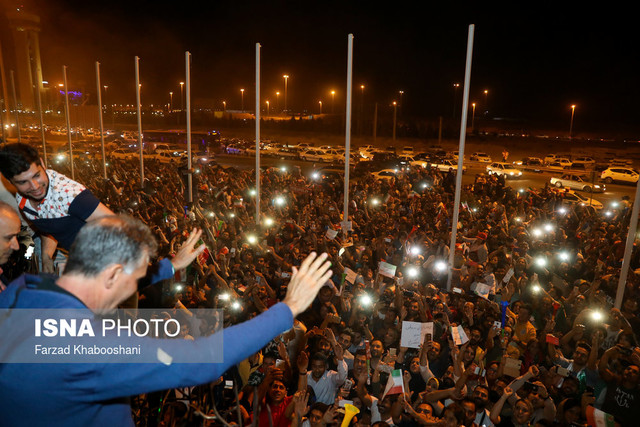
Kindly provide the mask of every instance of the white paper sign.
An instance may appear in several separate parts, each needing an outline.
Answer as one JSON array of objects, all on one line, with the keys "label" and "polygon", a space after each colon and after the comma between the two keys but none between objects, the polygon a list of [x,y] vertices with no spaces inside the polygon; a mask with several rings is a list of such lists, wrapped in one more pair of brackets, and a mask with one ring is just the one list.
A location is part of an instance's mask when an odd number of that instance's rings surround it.
[{"label": "white paper sign", "polygon": [[332,240],[337,236],[338,232],[339,231],[330,228],[328,229],[327,230],[326,235],[327,239]]},{"label": "white paper sign", "polygon": [[456,327],[451,329],[452,337],[456,345],[462,345],[468,341],[469,341],[469,339],[464,330],[462,326],[458,326]]},{"label": "white paper sign", "polygon": [[410,348],[419,348],[424,341],[424,337],[429,333],[433,337],[434,322],[420,322],[402,321],[402,328],[400,346]]},{"label": "white paper sign", "polygon": [[382,260],[379,264],[379,274],[391,278],[395,277],[396,268],[398,268],[394,265],[390,264],[383,261]]},{"label": "white paper sign", "polygon": [[350,283],[353,284],[354,284],[357,276],[357,273],[352,270],[348,268],[346,268],[345,267],[344,272],[346,275],[346,276],[345,280]]},{"label": "white paper sign", "polygon": [[514,270],[512,267],[505,275],[503,278],[503,283],[508,283],[511,278],[514,274]]},{"label": "white paper sign", "polygon": [[477,283],[476,285],[475,292],[477,295],[483,298],[488,299],[489,294],[492,288],[488,285],[483,283]]}]

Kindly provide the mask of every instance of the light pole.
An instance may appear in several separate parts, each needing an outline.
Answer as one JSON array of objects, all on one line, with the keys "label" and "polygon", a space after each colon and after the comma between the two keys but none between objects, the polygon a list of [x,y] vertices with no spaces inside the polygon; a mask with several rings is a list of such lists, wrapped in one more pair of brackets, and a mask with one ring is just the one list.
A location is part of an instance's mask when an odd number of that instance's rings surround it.
[{"label": "light pole", "polygon": [[226,112],[226,101],[222,101],[223,105],[223,112]]},{"label": "light pole", "polygon": [[279,98],[280,92],[278,91],[276,91],[276,111],[280,111],[279,108]]},{"label": "light pole", "polygon": [[184,109],[184,82],[180,82],[181,94],[181,113]]},{"label": "light pole", "polygon": [[570,124],[569,135],[569,139],[572,139],[572,132],[573,124],[575,109],[576,105],[571,105],[571,115]]},{"label": "light pole", "polygon": [[172,106],[173,92],[171,91],[169,92],[170,98],[169,109],[169,113],[173,112],[172,111]]},{"label": "light pole", "polygon": [[267,111],[267,115],[269,115],[270,109],[270,103],[267,99],[266,101]]},{"label": "light pole", "polygon": [[396,127],[397,109],[397,102],[395,101],[393,101],[394,112],[393,115],[393,127],[392,138],[394,142],[396,139]]},{"label": "light pole", "polygon": [[244,89],[242,89],[244,88],[240,89],[241,93],[241,111],[244,112]]},{"label": "light pole", "polygon": [[335,90],[333,90],[331,91],[332,99],[331,113],[334,114],[334,110],[335,94]]},{"label": "light pole", "polygon": [[318,101],[319,105],[319,114],[322,114],[322,101]]},{"label": "light pole", "polygon": [[287,75],[283,75],[284,81],[284,110],[287,111],[287,98],[288,80],[289,76]]},{"label": "light pole", "polygon": [[485,103],[484,106],[485,110],[484,114],[487,115],[488,115],[488,90],[484,90]]},{"label": "light pole", "polygon": [[473,133],[474,127],[475,111],[476,103],[474,103],[476,102],[472,103],[472,120],[471,125],[472,131]]},{"label": "light pole", "polygon": [[358,128],[359,126],[358,133],[361,134],[362,132],[363,121],[364,113],[364,90],[365,86],[366,85],[362,84],[360,86],[361,92],[360,109],[360,113],[358,123]]},{"label": "light pole", "polygon": [[403,97],[404,91],[402,90],[399,91],[400,99],[399,105],[400,109],[400,113],[402,116],[403,102]]},{"label": "light pole", "polygon": [[454,89],[453,94],[454,99],[453,102],[453,112],[452,116],[455,120],[455,115],[457,104],[457,90],[459,89],[460,85],[459,83],[454,83],[453,86]]}]

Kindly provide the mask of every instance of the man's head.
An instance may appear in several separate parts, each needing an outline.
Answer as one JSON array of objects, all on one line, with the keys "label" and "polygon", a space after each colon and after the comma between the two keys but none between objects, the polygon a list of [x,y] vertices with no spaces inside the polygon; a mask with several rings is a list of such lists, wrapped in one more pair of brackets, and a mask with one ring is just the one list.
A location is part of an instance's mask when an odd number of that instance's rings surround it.
[{"label": "man's head", "polygon": [[312,376],[316,381],[322,377],[326,369],[327,363],[327,357],[323,354],[318,352],[311,357],[310,364]]},{"label": "man's head", "polygon": [[460,403],[464,411],[465,425],[472,425],[476,417],[476,405],[475,401],[469,398],[464,398]]},{"label": "man's head", "polygon": [[489,402],[489,389],[485,386],[480,384],[475,387],[472,396],[472,398],[476,405],[476,410],[479,411],[483,410]]},{"label": "man's head", "polygon": [[[89,308],[102,311],[115,308],[137,290],[137,281],[146,275],[149,258],[154,256],[157,246],[155,239],[148,227],[138,220],[123,215],[115,216],[103,217],[87,223],[80,231],[70,249],[68,261],[61,279],[84,279],[95,282],[93,289],[80,290],[84,297],[84,292],[91,296],[91,304]],[[77,294],[85,303],[86,299]]]},{"label": "man's head", "polygon": [[0,265],[6,264],[12,252],[19,249],[19,244],[17,240],[17,236],[20,231],[21,224],[20,219],[16,211],[7,203],[0,201]]},{"label": "man's head", "polygon": [[16,188],[21,195],[36,202],[44,199],[47,193],[49,184],[49,180],[42,161],[37,151],[29,145],[20,143],[7,144],[0,152],[0,171]]}]

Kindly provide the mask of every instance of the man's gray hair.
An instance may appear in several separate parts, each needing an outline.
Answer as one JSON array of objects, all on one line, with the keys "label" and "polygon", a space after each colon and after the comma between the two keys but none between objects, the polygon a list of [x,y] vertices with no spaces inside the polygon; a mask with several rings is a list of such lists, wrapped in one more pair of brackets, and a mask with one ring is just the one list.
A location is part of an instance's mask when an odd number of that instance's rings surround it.
[{"label": "man's gray hair", "polygon": [[126,274],[131,274],[143,261],[147,257],[153,257],[157,249],[157,243],[150,229],[141,221],[125,215],[110,215],[88,222],[79,232],[69,251],[69,255],[64,274],[79,274],[89,277],[95,277],[108,266],[114,264],[123,264]]}]

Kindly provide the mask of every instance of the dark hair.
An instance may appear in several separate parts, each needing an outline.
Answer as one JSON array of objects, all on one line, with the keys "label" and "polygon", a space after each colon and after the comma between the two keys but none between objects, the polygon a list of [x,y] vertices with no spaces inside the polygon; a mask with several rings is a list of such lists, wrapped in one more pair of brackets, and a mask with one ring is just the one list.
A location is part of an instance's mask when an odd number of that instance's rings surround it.
[{"label": "dark hair", "polygon": [[327,362],[327,358],[323,353],[317,352],[313,354],[310,360],[310,362],[316,361],[320,361],[324,363],[326,366]]},{"label": "dark hair", "polygon": [[26,171],[30,168],[33,163],[40,164],[40,157],[36,149],[26,144],[20,143],[12,143],[4,146],[0,152],[0,171],[7,179],[11,180],[13,177]]},{"label": "dark hair", "polygon": [[327,412],[326,411],[329,407],[330,406],[326,404],[321,402],[315,402],[310,408],[309,412],[316,410],[320,411],[323,413]]},{"label": "dark hair", "polygon": [[95,277],[108,266],[114,264],[121,264],[130,273],[139,266],[145,256],[153,257],[157,249],[157,244],[153,235],[149,228],[139,220],[123,215],[110,215],[91,221],[82,227],[70,249],[69,255],[64,274],[78,274],[88,277]]}]

